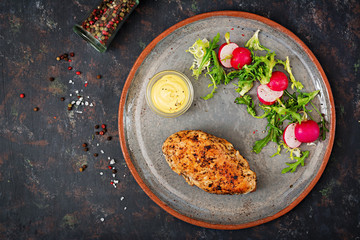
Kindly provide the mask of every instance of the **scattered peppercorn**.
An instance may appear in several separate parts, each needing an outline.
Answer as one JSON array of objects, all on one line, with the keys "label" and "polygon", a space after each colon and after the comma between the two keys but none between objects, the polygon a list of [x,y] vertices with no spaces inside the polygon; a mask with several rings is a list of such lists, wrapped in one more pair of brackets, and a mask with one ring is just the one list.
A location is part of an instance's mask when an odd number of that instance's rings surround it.
[{"label": "scattered peppercorn", "polygon": [[117,172],[116,168],[115,170],[114,168],[112,171],[113,174],[116,174]]},{"label": "scattered peppercorn", "polygon": [[98,129],[99,127],[99,125],[95,125],[95,129]]},{"label": "scattered peppercorn", "polygon": [[70,66],[69,65],[68,70],[72,70],[72,67]]},{"label": "scattered peppercorn", "polygon": [[81,73],[82,72],[78,71],[77,70],[76,75],[80,75]]},{"label": "scattered peppercorn", "polygon": [[39,110],[39,108],[38,107],[34,107],[33,109],[35,112]]},{"label": "scattered peppercorn", "polygon": [[70,52],[70,56],[73,57],[75,56],[74,52]]},{"label": "scattered peppercorn", "polygon": [[83,147],[87,147],[87,143],[83,143],[82,146]]},{"label": "scattered peppercorn", "polygon": [[84,150],[86,153],[89,149],[85,147]]},{"label": "scattered peppercorn", "polygon": [[110,137],[109,135],[107,138],[108,141],[111,141],[112,139],[111,135]]},{"label": "scattered peppercorn", "polygon": [[99,135],[99,132],[95,132],[95,135]]},{"label": "scattered peppercorn", "polygon": [[103,77],[101,75],[96,75],[98,76],[95,78],[100,79]]},{"label": "scattered peppercorn", "polygon": [[68,110],[71,111],[72,109],[72,107],[68,107]]},{"label": "scattered peppercorn", "polygon": [[50,81],[54,81],[56,79],[54,77],[50,77],[49,80]]},{"label": "scattered peppercorn", "polygon": [[24,98],[25,96],[26,95],[22,93],[21,95],[20,93],[20,98]]},{"label": "scattered peppercorn", "polygon": [[65,101],[65,98],[63,97],[60,98],[61,101]]},{"label": "scattered peppercorn", "polygon": [[63,59],[66,61],[70,60],[66,57]]},{"label": "scattered peppercorn", "polygon": [[85,169],[87,168],[87,165],[83,165],[82,168]]},{"label": "scattered peppercorn", "polygon": [[94,153],[94,155],[93,153],[94,157],[98,157],[98,153]]}]

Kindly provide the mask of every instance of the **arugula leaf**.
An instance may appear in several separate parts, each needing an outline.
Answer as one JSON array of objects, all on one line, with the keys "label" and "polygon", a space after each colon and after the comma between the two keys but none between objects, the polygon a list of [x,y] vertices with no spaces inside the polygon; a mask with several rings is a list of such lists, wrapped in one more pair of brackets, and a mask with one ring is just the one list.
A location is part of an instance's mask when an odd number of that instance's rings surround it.
[{"label": "arugula leaf", "polygon": [[326,133],[330,131],[329,130],[326,126],[326,122],[324,118],[323,114],[320,113],[320,112],[315,106],[312,102],[310,102],[312,106],[319,115],[321,117],[321,121],[319,122],[318,123],[318,124],[320,128],[320,133],[322,137],[322,140],[325,140],[326,138]]},{"label": "arugula leaf", "polygon": [[260,140],[257,140],[254,145],[253,147],[253,151],[256,153],[260,153],[262,149],[266,146],[271,139],[272,131],[269,131],[266,137]]},{"label": "arugula leaf", "polygon": [[279,144],[279,137],[282,136],[283,131],[279,128],[282,123],[277,119],[279,119],[279,115],[275,112],[276,113],[272,112],[267,115],[267,117],[268,123],[267,128],[269,128],[268,133],[266,137],[260,140],[256,141],[253,147],[253,151],[256,153],[260,153],[263,147],[265,147],[268,143],[268,142],[272,141],[278,144]]},{"label": "arugula leaf", "polygon": [[256,116],[255,108],[254,107],[254,103],[251,97],[252,96],[246,95],[245,96],[239,97],[238,96],[235,100],[235,103],[240,104],[245,104],[247,107],[247,112],[254,117]]},{"label": "arugula leaf", "polygon": [[329,130],[326,126],[326,123],[323,117],[319,123],[318,121],[319,128],[320,126],[320,131],[322,138],[323,142],[326,138],[326,132],[329,132]]},{"label": "arugula leaf", "polygon": [[304,160],[309,156],[309,151],[306,151],[302,152],[302,157],[294,157],[297,161],[293,163],[286,163],[289,167],[284,168],[281,173],[283,174],[289,172],[289,171],[294,173],[299,165],[304,166],[305,164]]},{"label": "arugula leaf", "polygon": [[272,106],[271,108],[279,114],[282,115],[286,115],[290,114],[293,118],[294,119],[295,119],[299,122],[301,122],[302,118],[301,120],[301,116],[298,112],[297,114],[297,109],[294,110],[290,108],[286,108],[281,106],[277,107],[278,106]]},{"label": "arugula leaf", "polygon": [[321,90],[317,90],[309,93],[300,93],[298,97],[297,98],[297,102],[299,106],[304,106],[310,102],[320,91]]},{"label": "arugula leaf", "polygon": [[216,92],[217,86],[218,85],[222,83],[226,83],[228,81],[224,70],[220,65],[217,59],[216,53],[213,49],[211,52],[211,60],[212,64],[211,71],[209,71],[205,74],[208,75],[209,75],[212,82],[213,83],[208,86],[209,87],[213,86],[212,92],[208,94],[204,97],[201,97],[205,100],[207,100],[213,97]]}]

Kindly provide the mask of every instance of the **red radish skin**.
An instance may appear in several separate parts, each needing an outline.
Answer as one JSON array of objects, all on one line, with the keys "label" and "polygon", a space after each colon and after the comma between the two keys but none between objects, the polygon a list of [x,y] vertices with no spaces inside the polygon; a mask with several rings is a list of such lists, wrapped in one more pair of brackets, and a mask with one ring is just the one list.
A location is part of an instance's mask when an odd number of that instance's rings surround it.
[{"label": "red radish skin", "polygon": [[289,124],[285,129],[283,133],[283,139],[286,145],[291,148],[296,148],[300,146],[301,144],[301,142],[296,139],[295,134],[295,128],[297,124],[295,123],[291,123],[293,124]]},{"label": "red radish skin", "polygon": [[232,53],[233,57],[231,59],[231,64],[233,68],[237,69],[241,69],[244,65],[248,65],[251,64],[252,60],[251,53],[247,48],[239,47],[235,49],[234,49]]},{"label": "red radish skin", "polygon": [[218,56],[219,60],[224,67],[226,68],[230,68],[232,67],[231,62],[232,54],[234,50],[235,49],[239,47],[236,43],[229,42],[231,43],[225,43],[221,45],[219,49]]},{"label": "red radish skin", "polygon": [[277,99],[281,97],[283,95],[283,91],[274,91],[270,89],[267,85],[263,84],[264,85],[259,85],[259,87],[257,89],[257,95],[261,103],[265,104],[266,105],[271,105],[275,103]]},{"label": "red radish skin", "polygon": [[317,140],[320,134],[320,129],[318,125],[315,121],[311,120],[306,120],[308,121],[303,121],[295,127],[295,137],[301,142],[305,143],[309,143],[314,141]]},{"label": "red radish skin", "polygon": [[271,90],[276,91],[282,91],[287,89],[288,85],[288,79],[286,75],[282,72],[278,71],[274,71],[273,73],[272,71],[272,77],[271,75],[270,81],[267,85]]}]

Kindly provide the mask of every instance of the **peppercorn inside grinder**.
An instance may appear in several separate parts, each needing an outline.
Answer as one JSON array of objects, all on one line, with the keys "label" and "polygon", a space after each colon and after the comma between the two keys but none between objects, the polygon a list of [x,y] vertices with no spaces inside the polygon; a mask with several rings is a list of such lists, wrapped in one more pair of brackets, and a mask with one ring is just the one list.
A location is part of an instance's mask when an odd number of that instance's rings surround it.
[{"label": "peppercorn inside grinder", "polygon": [[139,4],[139,0],[102,0],[100,3],[89,15],[81,24],[76,24],[73,28],[74,32],[80,36],[93,46],[94,48],[100,52],[105,52],[118,31],[121,27],[128,17],[137,6]]}]

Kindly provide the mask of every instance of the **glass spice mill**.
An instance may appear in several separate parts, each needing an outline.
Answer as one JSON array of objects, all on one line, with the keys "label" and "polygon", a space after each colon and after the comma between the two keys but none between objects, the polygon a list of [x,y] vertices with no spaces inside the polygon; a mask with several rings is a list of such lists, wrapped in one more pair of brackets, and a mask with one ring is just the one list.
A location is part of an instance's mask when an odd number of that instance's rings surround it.
[{"label": "glass spice mill", "polygon": [[116,34],[122,25],[139,3],[139,0],[102,0],[98,6],[97,6],[81,24],[76,24],[73,28],[74,32],[80,36],[93,46],[97,50],[100,52],[105,52]]}]

